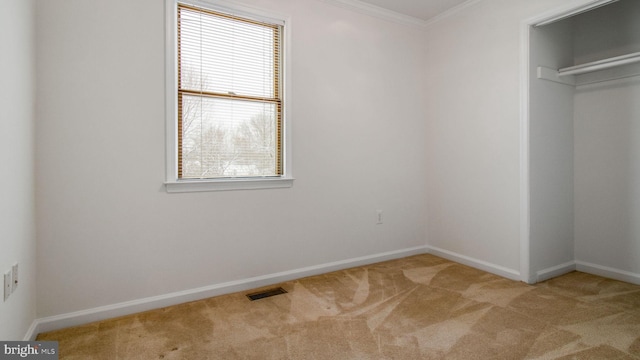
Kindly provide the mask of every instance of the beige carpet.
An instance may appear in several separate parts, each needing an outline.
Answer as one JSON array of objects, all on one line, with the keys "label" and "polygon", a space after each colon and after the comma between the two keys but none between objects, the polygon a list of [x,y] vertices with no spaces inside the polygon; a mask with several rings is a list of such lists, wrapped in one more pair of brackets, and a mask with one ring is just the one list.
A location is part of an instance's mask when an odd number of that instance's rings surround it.
[{"label": "beige carpet", "polygon": [[227,295],[39,335],[38,340],[59,340],[60,359],[396,359],[640,359],[640,286],[576,272],[533,286],[509,280],[430,255],[421,255],[280,284],[288,293],[250,302],[243,293]]}]

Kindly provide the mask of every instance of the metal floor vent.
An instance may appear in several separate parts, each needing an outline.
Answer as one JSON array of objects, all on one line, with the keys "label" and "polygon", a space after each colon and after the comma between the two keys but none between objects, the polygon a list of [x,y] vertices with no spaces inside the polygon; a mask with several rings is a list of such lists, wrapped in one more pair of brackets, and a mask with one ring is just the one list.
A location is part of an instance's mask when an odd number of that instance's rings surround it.
[{"label": "metal floor vent", "polygon": [[269,289],[259,292],[245,295],[251,300],[252,301],[253,301],[273,296],[287,293],[287,291],[280,287],[277,288]]}]

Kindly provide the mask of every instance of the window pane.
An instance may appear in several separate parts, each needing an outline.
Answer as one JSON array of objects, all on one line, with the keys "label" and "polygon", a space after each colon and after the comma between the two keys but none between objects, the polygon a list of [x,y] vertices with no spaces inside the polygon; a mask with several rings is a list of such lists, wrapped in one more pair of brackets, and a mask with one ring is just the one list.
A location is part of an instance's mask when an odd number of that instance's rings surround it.
[{"label": "window pane", "polygon": [[182,178],[240,177],[255,176],[277,176],[277,138],[276,117],[277,105],[272,103],[183,95],[182,104]]}]

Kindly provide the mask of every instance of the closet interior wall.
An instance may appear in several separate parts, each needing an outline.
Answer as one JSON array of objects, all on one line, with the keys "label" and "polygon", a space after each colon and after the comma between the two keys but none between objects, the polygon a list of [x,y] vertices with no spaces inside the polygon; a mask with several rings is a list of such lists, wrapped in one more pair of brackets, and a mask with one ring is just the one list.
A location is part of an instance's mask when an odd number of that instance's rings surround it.
[{"label": "closet interior wall", "polygon": [[530,62],[531,66],[530,91],[530,257],[531,272],[538,282],[574,269],[612,277],[640,284],[640,63],[575,76],[576,86],[568,85],[537,78],[538,65],[554,69],[573,66],[640,51],[640,0],[622,0],[612,4],[548,25],[530,28]]},{"label": "closet interior wall", "polygon": [[[598,73],[586,74],[577,77],[577,84],[594,81],[590,84],[576,86],[574,96],[574,172],[575,256],[577,264],[595,270],[599,267],[612,269],[640,280],[640,64],[636,63]],[[640,52],[640,0],[623,0],[582,15],[574,19],[574,62],[579,64],[636,52]],[[615,80],[606,79],[623,77]]]},{"label": "closet interior wall", "polygon": [[572,22],[562,21],[541,27],[532,27],[530,37],[531,48],[530,113],[529,138],[530,146],[530,272],[535,275],[534,282],[554,275],[552,270],[574,260],[573,142],[574,87],[550,81],[537,79],[537,66],[542,65],[548,68],[557,69],[573,63],[573,47]]}]

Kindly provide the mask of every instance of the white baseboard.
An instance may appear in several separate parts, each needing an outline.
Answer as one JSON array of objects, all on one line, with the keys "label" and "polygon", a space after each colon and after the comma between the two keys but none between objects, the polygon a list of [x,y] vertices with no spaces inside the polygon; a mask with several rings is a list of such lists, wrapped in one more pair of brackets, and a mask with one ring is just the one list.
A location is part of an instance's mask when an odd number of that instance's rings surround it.
[{"label": "white baseboard", "polygon": [[537,272],[537,282],[543,281],[560,276],[575,270],[586,273],[635,284],[640,285],[640,274],[638,274],[622,270],[581,261],[571,261],[557,266],[542,270]]},{"label": "white baseboard", "polygon": [[34,341],[38,333],[37,330],[38,323],[38,319],[35,319],[31,324],[24,337],[23,336],[23,341]]},{"label": "white baseboard", "polygon": [[571,261],[556,266],[541,270],[536,273],[537,277],[536,278],[536,282],[540,282],[559,276],[563,275],[572,271],[576,270],[576,261]]},{"label": "white baseboard", "polygon": [[271,285],[301,278],[389,260],[397,259],[409,256],[427,253],[427,246],[421,246],[382,253],[323,264],[245,279],[206,286],[198,288],[125,302],[69,313],[36,319],[32,324],[24,339],[34,341],[38,333],[51,331],[117,317],[202,299]]},{"label": "white baseboard", "polygon": [[504,267],[481,260],[473,258],[453,252],[435,247],[427,245],[428,253],[475,268],[500,276],[513,280],[521,281],[521,276],[520,272],[515,270]]},{"label": "white baseboard", "polygon": [[576,270],[587,273],[604,277],[626,282],[638,285],[640,285],[640,274],[630,272],[622,270],[599,265],[585,262],[581,261],[576,261]]}]

